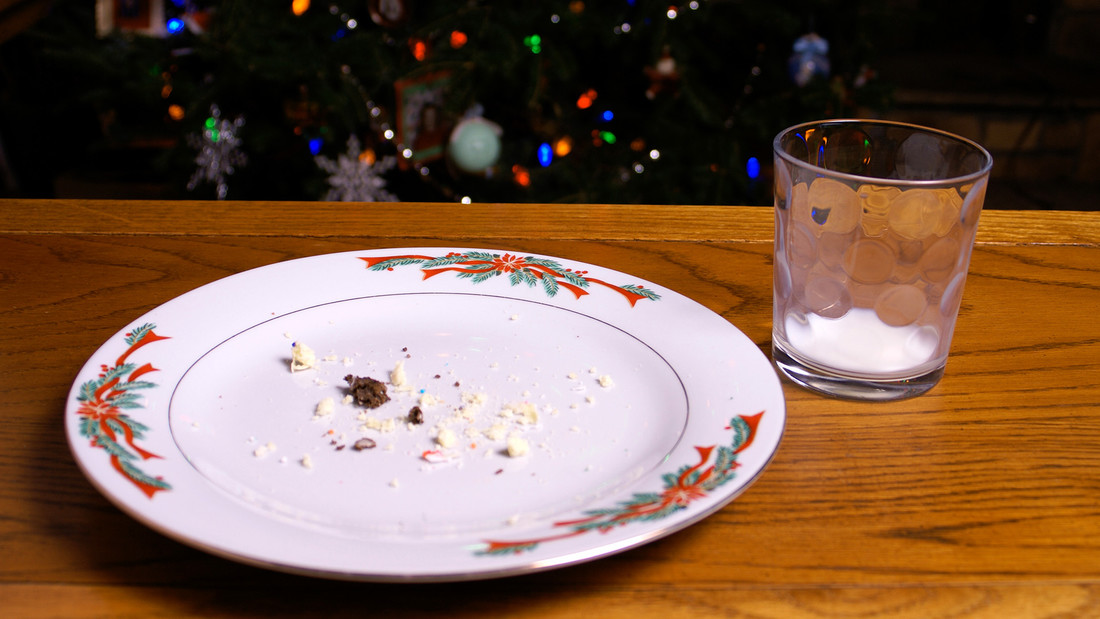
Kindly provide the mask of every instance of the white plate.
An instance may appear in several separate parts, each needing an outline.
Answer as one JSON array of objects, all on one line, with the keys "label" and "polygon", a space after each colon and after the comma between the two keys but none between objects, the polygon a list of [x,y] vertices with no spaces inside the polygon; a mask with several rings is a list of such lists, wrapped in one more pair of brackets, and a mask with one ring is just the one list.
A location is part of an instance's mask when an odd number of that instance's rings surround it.
[{"label": "white plate", "polygon": [[[689,526],[721,508],[759,476],[778,447],[786,419],[778,376],[757,346],[725,319],[675,292],[609,269],[545,256],[519,256],[493,250],[403,248],[330,254],[270,265],[213,282],[156,308],[104,343],[81,371],[68,398],[66,426],[74,457],[95,486],[126,513],[162,533],[218,555],[271,568],[336,578],[399,581],[461,580],[509,575],[581,562],[630,548]],[[348,374],[385,381],[391,400],[373,410],[344,402]],[[292,342],[312,348],[318,359],[313,369],[290,371]],[[426,421],[418,426],[405,420],[418,404]],[[407,380],[402,386],[390,377],[400,362]],[[377,446],[357,451],[352,444],[366,436]],[[332,413],[317,415],[318,404],[331,397]],[[525,455],[508,454],[508,436],[516,448],[529,447]]]}]

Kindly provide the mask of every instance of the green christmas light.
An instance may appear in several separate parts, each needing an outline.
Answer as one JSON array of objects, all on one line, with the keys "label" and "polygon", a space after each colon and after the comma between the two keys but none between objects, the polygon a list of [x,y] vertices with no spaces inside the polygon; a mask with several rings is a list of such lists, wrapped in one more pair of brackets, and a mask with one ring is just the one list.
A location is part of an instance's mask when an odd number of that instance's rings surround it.
[{"label": "green christmas light", "polygon": [[537,34],[526,36],[523,41],[525,46],[527,46],[535,55],[541,52],[541,37]]},{"label": "green christmas light", "polygon": [[601,131],[599,134],[601,140],[608,144],[614,144],[617,139],[615,135],[609,131]]}]

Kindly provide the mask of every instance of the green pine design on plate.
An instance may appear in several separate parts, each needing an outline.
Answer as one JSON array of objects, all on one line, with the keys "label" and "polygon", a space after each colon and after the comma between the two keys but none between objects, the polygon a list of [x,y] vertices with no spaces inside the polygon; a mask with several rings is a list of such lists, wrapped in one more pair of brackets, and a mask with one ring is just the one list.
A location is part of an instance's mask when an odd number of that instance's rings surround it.
[{"label": "green pine design on plate", "polygon": [[471,251],[467,252],[451,252],[443,256],[405,255],[378,257],[360,257],[371,271],[390,271],[400,267],[418,265],[426,279],[447,272],[453,272],[458,277],[468,279],[477,284],[506,274],[512,287],[524,284],[532,288],[540,284],[547,295],[554,298],[563,287],[573,293],[578,299],[586,295],[591,284],[601,285],[619,293],[633,306],[641,299],[657,301],[661,295],[640,285],[631,284],[619,286],[588,276],[588,272],[570,269],[553,260],[529,256],[525,257],[506,253],[502,255],[486,252]]}]

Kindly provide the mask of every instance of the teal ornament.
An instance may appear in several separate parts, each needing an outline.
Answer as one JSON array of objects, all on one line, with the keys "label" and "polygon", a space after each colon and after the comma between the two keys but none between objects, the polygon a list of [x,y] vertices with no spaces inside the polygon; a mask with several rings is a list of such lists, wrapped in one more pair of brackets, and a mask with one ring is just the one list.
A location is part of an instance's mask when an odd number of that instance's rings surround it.
[{"label": "teal ornament", "polygon": [[450,136],[448,148],[448,155],[456,167],[464,172],[475,174],[483,173],[498,161],[501,150],[501,130],[499,126],[480,117],[474,117],[463,120],[455,127]]}]

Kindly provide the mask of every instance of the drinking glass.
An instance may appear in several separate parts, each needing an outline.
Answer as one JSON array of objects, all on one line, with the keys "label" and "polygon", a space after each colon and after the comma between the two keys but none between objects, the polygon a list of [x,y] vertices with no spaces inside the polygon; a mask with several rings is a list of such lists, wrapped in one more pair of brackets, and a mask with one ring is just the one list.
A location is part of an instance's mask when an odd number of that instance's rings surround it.
[{"label": "drinking glass", "polygon": [[962,295],[977,226],[992,163],[992,156],[976,142],[939,130],[902,123],[872,120],[825,120],[798,125],[780,132],[774,140],[775,206],[773,358],[780,371],[800,385],[833,396],[867,400],[888,400],[919,395],[931,389],[943,375]]}]

